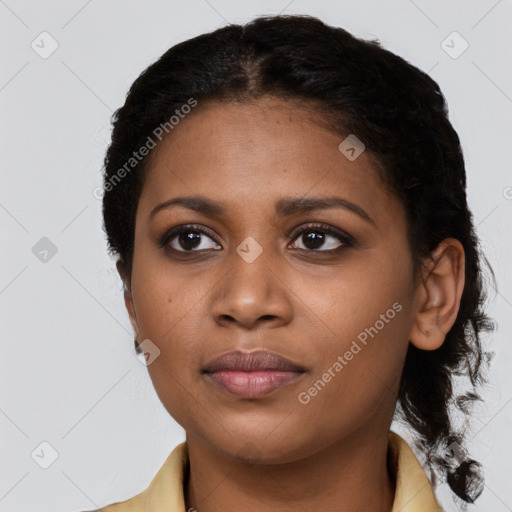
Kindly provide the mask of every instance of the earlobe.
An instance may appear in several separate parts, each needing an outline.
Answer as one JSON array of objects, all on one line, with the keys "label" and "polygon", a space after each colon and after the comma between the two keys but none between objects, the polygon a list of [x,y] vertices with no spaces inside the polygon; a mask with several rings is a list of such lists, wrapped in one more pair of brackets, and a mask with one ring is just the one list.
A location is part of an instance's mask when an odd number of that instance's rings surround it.
[{"label": "earlobe", "polygon": [[135,307],[133,298],[131,290],[131,284],[122,260],[119,259],[116,264],[117,269],[123,283],[124,293],[124,300],[125,304],[134,333],[136,339],[138,338],[139,332],[137,320],[135,311]]},{"label": "earlobe", "polygon": [[128,312],[129,318],[133,328],[134,332],[135,338],[138,338],[139,334],[138,324],[137,322],[134,304],[133,298],[130,290],[125,287],[124,298],[125,304]]},{"label": "earlobe", "polygon": [[459,310],[465,279],[465,263],[464,250],[461,243],[457,240],[452,238],[447,238],[441,242],[433,253],[431,259],[425,262],[423,275],[417,290],[415,309],[415,316],[410,335],[410,340],[413,345],[422,350],[435,350],[442,345],[447,334],[455,322]]}]

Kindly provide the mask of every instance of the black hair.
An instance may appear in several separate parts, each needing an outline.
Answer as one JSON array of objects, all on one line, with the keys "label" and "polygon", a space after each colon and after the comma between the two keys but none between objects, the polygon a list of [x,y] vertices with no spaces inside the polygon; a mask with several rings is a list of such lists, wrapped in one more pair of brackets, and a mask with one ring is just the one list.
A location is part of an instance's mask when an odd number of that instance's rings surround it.
[{"label": "black hair", "polygon": [[[486,382],[485,373],[493,353],[483,351],[482,332],[494,330],[494,322],[483,312],[486,295],[482,265],[484,259],[494,281],[494,273],[480,250],[471,214],[467,206],[465,165],[458,135],[450,123],[445,99],[437,83],[425,73],[381,46],[379,41],[356,38],[344,29],[330,26],[311,16],[281,16],[259,17],[244,25],[232,24],[177,44],[166,52],[137,78],[129,90],[124,105],[114,113],[112,140],[105,157],[103,206],[104,226],[110,252],[119,257],[129,279],[132,267],[136,210],[143,184],[148,157],[134,159],[134,153],[164,132],[170,133],[174,126],[172,118],[187,111],[182,106],[209,101],[249,101],[265,96],[288,100],[298,100],[309,106],[338,134],[356,134],[376,162],[382,178],[404,206],[407,217],[407,234],[416,276],[422,264],[443,239],[450,237],[460,240],[465,252],[465,284],[456,321],[439,349],[431,351],[420,350],[409,343],[399,389],[396,414],[417,432],[415,444],[425,455],[432,483],[436,485],[436,474],[446,480],[464,508],[478,497],[483,489],[482,465],[464,455],[465,430],[455,428],[451,413],[455,407],[467,418],[471,412],[470,405],[480,399],[476,387]],[[453,388],[457,376],[468,377],[473,390],[456,397]]]}]

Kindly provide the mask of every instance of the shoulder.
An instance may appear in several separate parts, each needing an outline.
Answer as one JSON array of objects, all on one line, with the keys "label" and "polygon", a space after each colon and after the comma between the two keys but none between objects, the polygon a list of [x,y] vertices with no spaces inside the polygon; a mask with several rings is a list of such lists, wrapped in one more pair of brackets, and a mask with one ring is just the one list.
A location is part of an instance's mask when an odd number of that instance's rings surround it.
[{"label": "shoulder", "polygon": [[392,512],[443,512],[437,500],[432,486],[427,476],[425,471],[408,443],[399,435],[390,430],[388,438],[389,442],[388,457],[388,467],[395,480],[395,498]]},{"label": "shoulder", "polygon": [[159,512],[163,510],[174,510],[181,512],[184,508],[183,485],[184,478],[188,467],[188,449],[185,441],[174,448],[147,488],[140,493],[127,500],[116,502],[88,512]]},{"label": "shoulder", "polygon": [[99,509],[92,510],[86,512],[137,512],[146,511],[147,495],[146,496],[147,490],[125,501],[112,503]]}]

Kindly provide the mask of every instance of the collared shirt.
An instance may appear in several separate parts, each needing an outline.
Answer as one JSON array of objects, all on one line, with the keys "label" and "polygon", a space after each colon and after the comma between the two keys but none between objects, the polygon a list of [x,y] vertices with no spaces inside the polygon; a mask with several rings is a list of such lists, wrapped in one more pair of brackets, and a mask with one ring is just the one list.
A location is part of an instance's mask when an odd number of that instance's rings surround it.
[{"label": "collared shirt", "polygon": [[[130,499],[112,504],[95,512],[185,512],[184,489],[184,478],[189,464],[187,443],[183,442],[176,447],[168,457],[146,490]],[[430,483],[424,471],[413,452],[405,440],[397,434],[390,430],[388,450],[390,457],[390,466],[394,473],[396,479],[395,496],[391,512],[443,512],[436,499]]]}]

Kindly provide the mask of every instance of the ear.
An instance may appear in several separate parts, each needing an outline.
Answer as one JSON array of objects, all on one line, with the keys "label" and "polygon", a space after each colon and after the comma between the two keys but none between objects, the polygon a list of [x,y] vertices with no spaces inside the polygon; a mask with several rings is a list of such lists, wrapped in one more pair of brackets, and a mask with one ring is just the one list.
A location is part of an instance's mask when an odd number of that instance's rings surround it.
[{"label": "ear", "polygon": [[130,321],[135,335],[135,339],[137,339],[139,335],[139,331],[138,324],[136,316],[134,303],[132,294],[131,289],[131,284],[130,277],[124,263],[120,258],[116,263],[116,267],[121,278],[123,282],[124,292],[124,297],[125,305],[127,309]]},{"label": "ear", "polygon": [[410,342],[419,349],[426,350],[435,350],[443,344],[445,337],[455,322],[460,306],[460,302],[465,282],[465,258],[463,246],[459,241],[453,238],[447,238],[440,243],[425,264],[420,284],[417,291],[415,305],[415,316],[410,336]]}]

